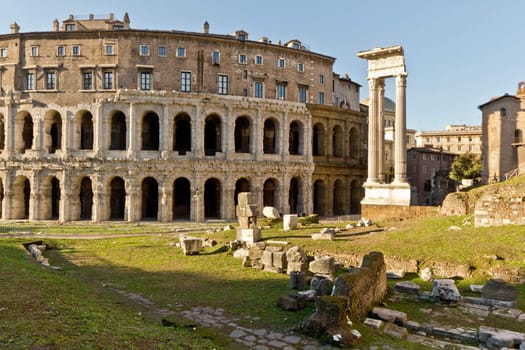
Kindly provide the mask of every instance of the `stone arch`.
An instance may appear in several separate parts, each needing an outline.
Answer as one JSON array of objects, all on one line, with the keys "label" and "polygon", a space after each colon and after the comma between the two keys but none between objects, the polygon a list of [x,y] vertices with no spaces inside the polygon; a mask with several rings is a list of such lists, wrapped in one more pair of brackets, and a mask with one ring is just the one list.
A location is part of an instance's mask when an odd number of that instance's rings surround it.
[{"label": "stone arch", "polygon": [[190,182],[187,178],[181,177],[175,180],[173,184],[173,220],[182,219],[189,220],[191,211],[191,186]]},{"label": "stone arch", "polygon": [[126,143],[127,132],[127,128],[126,117],[124,113],[117,110],[110,113],[110,145],[109,150],[126,150],[127,142]]},{"label": "stone arch", "polygon": [[31,185],[29,179],[22,175],[20,175],[15,177],[13,188],[12,219],[28,219],[29,217],[31,192]]},{"label": "stone arch", "polygon": [[333,203],[333,214],[336,215],[343,215],[345,212],[345,193],[346,193],[343,181],[336,179],[333,185],[333,195],[332,199]]},{"label": "stone arch", "polygon": [[54,153],[62,148],[62,120],[61,116],[59,112],[55,110],[49,110],[46,114],[44,120],[44,149],[50,153]]},{"label": "stone arch", "polygon": [[210,178],[205,182],[204,187],[204,194],[205,214],[205,218],[220,218],[221,210],[221,184],[219,180],[215,178]]},{"label": "stone arch", "polygon": [[277,180],[272,178],[268,178],[264,183],[263,188],[263,206],[269,206],[277,208],[278,207],[279,189]]},{"label": "stone arch", "polygon": [[5,149],[5,121],[4,116],[1,112],[0,114],[0,151]]},{"label": "stone arch", "polygon": [[243,177],[238,179],[235,184],[234,197],[234,205],[237,206],[238,204],[238,194],[242,192],[251,192],[251,184],[249,180]]},{"label": "stone arch", "polygon": [[189,115],[185,113],[179,113],[174,119],[173,144],[173,151],[178,151],[179,155],[183,155],[187,152],[191,151],[191,119]]},{"label": "stone arch", "polygon": [[289,191],[288,196],[288,201],[291,214],[299,214],[302,209],[301,198],[302,200],[301,187],[301,180],[297,177],[293,177],[290,181]]},{"label": "stone arch", "polygon": [[141,189],[142,197],[141,195],[142,209],[142,220],[151,220],[156,221],[158,218],[158,205],[159,195],[158,182],[152,177],[147,177],[143,179],[141,185]]},{"label": "stone arch", "polygon": [[359,214],[361,211],[361,201],[363,197],[362,190],[362,188],[357,180],[353,180],[351,183],[350,194],[350,214]]},{"label": "stone arch", "polygon": [[324,126],[320,123],[316,123],[313,128],[312,139],[312,152],[313,156],[322,156],[326,154],[325,135],[325,130]]},{"label": "stone arch", "polygon": [[205,121],[204,136],[204,141],[205,155],[215,155],[215,153],[223,151],[221,149],[222,137],[221,132],[221,118],[217,115],[211,115],[206,117]]},{"label": "stone arch", "polygon": [[245,116],[241,116],[236,119],[235,122],[234,136],[235,150],[236,153],[250,153],[250,147],[251,127],[251,123],[249,118]]},{"label": "stone arch", "polygon": [[357,159],[359,156],[359,135],[358,130],[354,127],[353,126],[350,130],[349,135],[350,157],[353,159]]},{"label": "stone arch", "polygon": [[344,144],[343,137],[343,131],[340,125],[337,125],[333,127],[332,132],[332,155],[335,157],[343,157]]},{"label": "stone arch", "polygon": [[301,155],[303,152],[303,134],[304,132],[302,122],[295,120],[290,123],[289,130],[289,155]]},{"label": "stone arch", "polygon": [[92,180],[87,176],[82,178],[80,182],[79,195],[79,199],[80,209],[79,218],[82,220],[92,220],[93,196]]},{"label": "stone arch", "polygon": [[76,113],[75,118],[75,148],[82,150],[92,150],[94,145],[94,133],[93,116],[90,111],[85,110],[81,110]]},{"label": "stone arch", "polygon": [[41,214],[39,217],[44,220],[54,220],[59,219],[60,206],[61,194],[60,185],[60,181],[54,176],[46,176],[42,182],[40,190],[41,190]]},{"label": "stone arch", "polygon": [[149,111],[143,116],[142,123],[141,133],[142,143],[142,150],[159,150],[159,134],[160,130],[159,123],[159,119],[158,115],[154,112]]},{"label": "stone arch", "polygon": [[322,180],[319,179],[314,182],[313,191],[313,209],[314,213],[316,213],[321,216],[326,216],[326,183]]},{"label": "stone arch", "polygon": [[266,154],[278,154],[278,123],[274,118],[269,118],[264,121],[263,142],[263,152]]},{"label": "stone arch", "polygon": [[113,220],[124,220],[125,214],[126,198],[125,181],[120,177],[114,177],[111,181],[109,185],[110,199],[110,213],[109,217]]},{"label": "stone arch", "polygon": [[17,113],[15,121],[15,128],[16,132],[15,137],[15,148],[17,152],[23,153],[27,150],[32,149],[33,144],[34,132],[34,128],[33,117],[29,112],[25,111],[21,111]]}]

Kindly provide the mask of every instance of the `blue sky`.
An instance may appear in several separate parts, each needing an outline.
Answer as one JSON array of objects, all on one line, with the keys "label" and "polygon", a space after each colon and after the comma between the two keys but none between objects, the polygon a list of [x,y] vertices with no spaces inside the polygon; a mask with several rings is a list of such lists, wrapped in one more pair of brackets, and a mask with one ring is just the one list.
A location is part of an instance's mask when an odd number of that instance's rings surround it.
[{"label": "blue sky", "polygon": [[[348,73],[352,79],[362,85],[361,98],[367,98],[367,63],[356,56],[359,51],[401,44],[405,51],[408,75],[407,86],[407,126],[417,130],[442,130],[449,124],[480,125],[481,114],[477,106],[488,101],[491,97],[516,92],[518,82],[525,79],[525,52],[524,29],[525,1],[519,0],[492,1],[486,0],[330,0],[321,1],[275,0],[256,1],[224,0],[220,1],[200,0],[148,0],[144,1],[130,0],[28,0],[24,1],[0,0],[0,33],[9,33],[9,24],[15,21],[20,25],[22,32],[51,30],[53,19],[64,20],[69,14],[105,16],[111,12],[121,19],[127,11],[134,29],[147,29],[201,31],[204,21],[209,21],[211,33],[230,34],[239,29],[244,29],[254,41],[264,35],[274,42],[298,39],[309,46],[312,51],[336,57],[334,72],[341,74]],[[395,99],[394,80],[388,79],[385,96]]]}]

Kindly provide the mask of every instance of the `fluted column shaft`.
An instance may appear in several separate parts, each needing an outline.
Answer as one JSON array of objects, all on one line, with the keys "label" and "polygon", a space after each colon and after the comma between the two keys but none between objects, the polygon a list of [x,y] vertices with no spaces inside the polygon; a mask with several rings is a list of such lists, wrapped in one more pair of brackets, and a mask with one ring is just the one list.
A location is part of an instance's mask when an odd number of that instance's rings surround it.
[{"label": "fluted column shaft", "polygon": [[377,165],[377,170],[379,182],[384,183],[385,179],[385,171],[384,167],[385,159],[384,136],[384,97],[385,91],[384,86],[384,79],[377,79],[377,121],[377,149],[378,154]]},{"label": "fluted column shaft", "polygon": [[406,170],[406,76],[406,72],[405,74],[401,74],[396,77],[396,104],[395,127],[395,173],[394,182],[400,182],[404,183],[407,181]]},{"label": "fluted column shaft", "polygon": [[377,138],[378,134],[377,130],[378,126],[378,120],[377,116],[378,106],[378,80],[373,78],[369,79],[369,105],[368,128],[368,174],[367,183],[378,183],[378,172],[377,165],[379,157],[378,158]]}]

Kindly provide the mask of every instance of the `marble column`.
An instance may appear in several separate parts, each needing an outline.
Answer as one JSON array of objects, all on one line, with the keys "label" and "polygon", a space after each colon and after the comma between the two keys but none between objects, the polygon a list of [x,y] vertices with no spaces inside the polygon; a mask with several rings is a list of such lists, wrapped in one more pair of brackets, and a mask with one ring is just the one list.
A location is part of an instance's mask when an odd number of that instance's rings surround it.
[{"label": "marble column", "polygon": [[378,120],[377,116],[378,102],[377,104],[378,96],[378,80],[370,77],[369,81],[369,106],[368,129],[368,174],[367,183],[378,183],[378,178],[377,165],[378,161],[377,138],[378,133],[377,130],[378,126],[377,125]]},{"label": "marble column", "polygon": [[376,110],[377,118],[377,139],[376,141],[378,158],[377,161],[377,170],[378,178],[380,183],[385,183],[385,171],[384,167],[385,161],[384,134],[384,102],[385,86],[384,79],[377,79],[377,112]]},{"label": "marble column", "polygon": [[394,153],[395,167],[394,172],[395,170],[394,182],[399,183],[407,183],[406,166],[406,92],[406,81],[407,73],[396,76],[396,103],[395,126],[395,149]]}]

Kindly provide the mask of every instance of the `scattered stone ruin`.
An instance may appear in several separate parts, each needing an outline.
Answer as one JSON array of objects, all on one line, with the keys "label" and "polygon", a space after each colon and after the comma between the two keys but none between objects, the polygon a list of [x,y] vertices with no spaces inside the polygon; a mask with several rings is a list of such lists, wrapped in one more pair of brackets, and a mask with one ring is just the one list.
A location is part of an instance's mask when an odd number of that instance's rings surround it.
[{"label": "scattered stone ruin", "polygon": [[261,238],[261,229],[257,227],[257,204],[254,203],[252,195],[250,192],[242,192],[238,194],[238,204],[236,207],[236,216],[238,217],[239,225],[237,229],[237,240],[244,242],[253,243],[259,241]]}]

